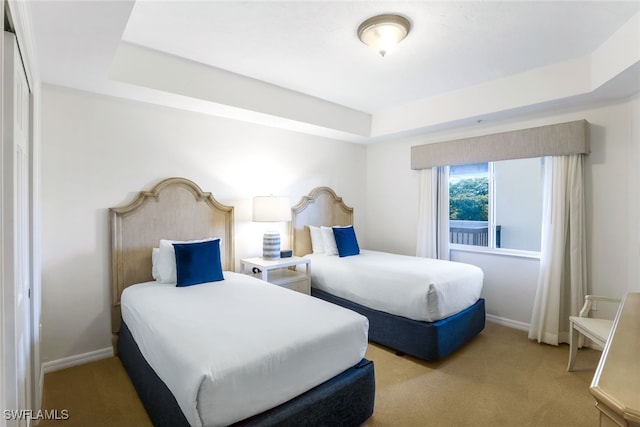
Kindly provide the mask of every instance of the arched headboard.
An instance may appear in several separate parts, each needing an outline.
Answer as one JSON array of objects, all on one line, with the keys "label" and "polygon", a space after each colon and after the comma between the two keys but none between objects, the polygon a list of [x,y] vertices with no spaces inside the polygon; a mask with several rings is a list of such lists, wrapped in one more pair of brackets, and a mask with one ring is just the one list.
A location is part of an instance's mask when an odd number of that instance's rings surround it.
[{"label": "arched headboard", "polygon": [[203,192],[198,185],[188,179],[175,177],[162,180],[150,191],[142,191],[134,201],[128,205],[109,209],[110,221],[111,245],[112,330],[115,339],[121,324],[120,297],[124,289],[130,285],[153,280],[151,256],[153,247],[158,247],[160,239],[181,240],[192,240],[210,237],[220,237],[222,265],[224,270],[235,270],[233,238],[234,209],[215,200],[209,192]]},{"label": "arched headboard", "polygon": [[308,196],[304,196],[298,204],[292,208],[292,220],[290,224],[291,247],[294,255],[301,256],[311,253],[312,249],[310,235],[308,225],[319,226],[348,225],[353,224],[353,209],[345,204],[342,199],[329,187],[317,187],[311,191]]}]

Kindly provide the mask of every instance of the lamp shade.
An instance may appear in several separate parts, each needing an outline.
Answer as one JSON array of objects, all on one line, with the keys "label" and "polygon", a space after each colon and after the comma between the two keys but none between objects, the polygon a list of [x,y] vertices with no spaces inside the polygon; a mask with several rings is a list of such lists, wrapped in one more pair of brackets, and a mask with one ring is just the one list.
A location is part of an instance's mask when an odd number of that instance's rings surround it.
[{"label": "lamp shade", "polygon": [[258,222],[272,222],[291,221],[291,208],[289,200],[287,197],[270,196],[258,196],[253,198],[253,221]]}]

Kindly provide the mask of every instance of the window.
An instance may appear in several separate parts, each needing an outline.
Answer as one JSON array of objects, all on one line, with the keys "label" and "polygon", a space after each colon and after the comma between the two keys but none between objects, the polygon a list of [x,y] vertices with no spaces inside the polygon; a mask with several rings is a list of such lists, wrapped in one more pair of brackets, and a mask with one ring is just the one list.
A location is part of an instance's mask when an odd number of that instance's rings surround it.
[{"label": "window", "polygon": [[451,166],[449,174],[450,220],[450,243],[456,244],[539,252],[541,248],[542,194],[543,181],[542,164],[543,158],[528,158],[512,160]]}]

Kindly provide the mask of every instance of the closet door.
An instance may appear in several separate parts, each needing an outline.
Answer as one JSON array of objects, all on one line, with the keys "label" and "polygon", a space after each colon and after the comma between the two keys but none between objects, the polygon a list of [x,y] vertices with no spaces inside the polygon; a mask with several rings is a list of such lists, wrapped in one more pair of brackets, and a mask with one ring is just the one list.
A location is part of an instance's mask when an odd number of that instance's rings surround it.
[{"label": "closet door", "polygon": [[31,424],[27,410],[32,408],[30,384],[31,380],[30,289],[31,285],[30,264],[31,249],[29,232],[30,216],[30,197],[29,110],[29,89],[15,37],[12,33],[4,32],[3,128],[2,143],[3,195],[2,199],[4,268],[3,275],[4,292],[3,309],[4,331],[3,355],[5,379],[4,385],[7,409],[18,411],[7,422],[7,426],[27,426]]}]

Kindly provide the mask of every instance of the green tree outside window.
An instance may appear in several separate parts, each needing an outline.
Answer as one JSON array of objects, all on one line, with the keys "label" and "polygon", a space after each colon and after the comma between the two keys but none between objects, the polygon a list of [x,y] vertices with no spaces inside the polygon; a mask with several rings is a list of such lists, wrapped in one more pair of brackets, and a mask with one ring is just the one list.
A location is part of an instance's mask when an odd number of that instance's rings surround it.
[{"label": "green tree outside window", "polygon": [[450,220],[456,220],[487,221],[489,208],[488,195],[488,177],[480,177],[478,178],[462,179],[455,183],[450,185]]}]

